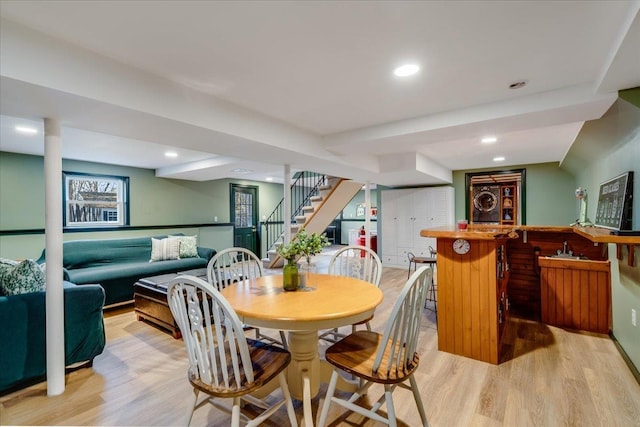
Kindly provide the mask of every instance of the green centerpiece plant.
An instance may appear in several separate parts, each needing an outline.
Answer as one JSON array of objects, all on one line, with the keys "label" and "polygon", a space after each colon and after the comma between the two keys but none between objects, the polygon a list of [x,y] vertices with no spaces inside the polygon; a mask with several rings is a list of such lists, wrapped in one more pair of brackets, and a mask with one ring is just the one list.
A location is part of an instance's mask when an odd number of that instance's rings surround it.
[{"label": "green centerpiece plant", "polygon": [[315,271],[315,265],[311,263],[311,257],[322,252],[323,248],[330,245],[326,234],[319,234],[314,232],[310,234],[303,228],[298,233],[296,236],[296,240],[300,247],[300,255],[305,258],[306,263],[301,266],[304,271],[301,280],[302,280],[301,287],[306,287],[310,285],[310,274]]},{"label": "green centerpiece plant", "polygon": [[[301,283],[304,288],[308,283],[308,276],[312,269],[311,257],[322,252],[322,249],[330,244],[325,234],[311,233],[310,235],[303,227],[289,244],[279,246],[277,250],[280,256],[288,261],[283,268],[283,288],[288,291],[297,289]],[[304,269],[306,273],[303,277],[301,282],[298,277],[298,268],[295,261],[300,257],[304,257],[306,262]]]},{"label": "green centerpiece plant", "polygon": [[321,234],[315,233],[308,234],[306,230],[303,227],[296,236],[296,241],[298,242],[300,254],[305,258],[307,264],[311,264],[311,257],[322,252],[323,248],[330,245],[327,237],[325,233]]}]

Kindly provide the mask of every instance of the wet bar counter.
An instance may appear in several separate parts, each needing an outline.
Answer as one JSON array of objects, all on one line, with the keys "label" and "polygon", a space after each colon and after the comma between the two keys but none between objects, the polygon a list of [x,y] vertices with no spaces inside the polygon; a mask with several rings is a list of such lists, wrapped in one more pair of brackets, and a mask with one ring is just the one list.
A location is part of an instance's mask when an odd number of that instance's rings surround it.
[{"label": "wet bar counter", "polygon": [[[560,251],[592,261],[608,261],[607,243],[617,243],[619,248],[625,244],[631,253],[635,245],[640,245],[640,236],[619,236],[610,234],[610,230],[592,227],[548,226],[486,226],[470,225],[466,231],[453,228],[438,228],[422,230],[420,236],[437,238],[438,326],[439,349],[445,351],[492,363],[500,363],[500,343],[506,319],[509,314],[537,321],[541,321],[541,259],[555,255]],[[548,294],[545,303],[549,303]]]},{"label": "wet bar counter", "polygon": [[437,237],[438,328],[438,349],[444,351],[495,364],[500,362],[501,339],[503,334],[509,305],[507,291],[509,272],[507,267],[506,248],[507,241],[518,236],[511,228],[497,227],[471,227],[465,231],[438,229],[421,231],[421,236]]}]

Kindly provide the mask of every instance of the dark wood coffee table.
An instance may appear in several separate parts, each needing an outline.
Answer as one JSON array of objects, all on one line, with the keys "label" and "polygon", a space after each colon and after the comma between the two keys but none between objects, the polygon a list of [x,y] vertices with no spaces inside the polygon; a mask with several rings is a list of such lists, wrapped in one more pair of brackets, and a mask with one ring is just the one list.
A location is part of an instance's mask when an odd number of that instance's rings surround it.
[{"label": "dark wood coffee table", "polygon": [[175,322],[167,302],[167,286],[170,281],[180,275],[192,275],[206,280],[206,268],[202,268],[182,272],[166,274],[139,279],[134,285],[134,310],[137,315],[138,320],[145,320],[171,332],[172,336],[177,339],[181,338],[181,334],[180,330]]}]

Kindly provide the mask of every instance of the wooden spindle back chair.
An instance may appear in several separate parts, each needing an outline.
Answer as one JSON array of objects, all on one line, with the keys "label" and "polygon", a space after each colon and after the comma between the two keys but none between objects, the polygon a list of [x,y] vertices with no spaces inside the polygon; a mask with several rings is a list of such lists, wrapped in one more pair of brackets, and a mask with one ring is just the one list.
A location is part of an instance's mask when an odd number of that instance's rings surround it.
[{"label": "wooden spindle back chair", "polygon": [[[325,358],[334,368],[320,415],[319,426],[325,426],[330,405],[336,403],[348,409],[391,426],[396,426],[396,420],[392,394],[398,386],[412,391],[423,426],[428,425],[418,386],[414,376],[419,364],[419,357],[416,350],[420,331],[423,304],[431,280],[432,270],[424,265],[411,275],[400,293],[388,320],[383,334],[369,331],[356,331],[325,350]],[[334,396],[340,369],[362,380],[361,387],[347,399]],[[370,409],[354,404],[375,383],[384,385],[385,393]],[[387,413],[386,418],[377,411],[386,403]]]},{"label": "wooden spindle back chair", "polygon": [[[222,250],[212,257],[207,266],[207,279],[217,290],[221,290],[226,287],[243,280],[251,280],[264,275],[264,270],[262,262],[255,253],[245,248],[237,247],[233,247]],[[259,328],[251,328],[245,325],[245,329],[254,329],[256,339],[279,345],[288,350],[286,337],[284,331],[279,331],[280,341],[274,338],[261,332]]]},{"label": "wooden spindle back chair", "polygon": [[[223,296],[212,285],[197,277],[185,275],[179,276],[168,284],[168,301],[170,309],[181,331],[189,360],[188,378],[193,388],[194,393],[186,424],[190,423],[194,410],[207,403],[211,403],[218,408],[231,412],[232,417],[231,426],[239,426],[241,416],[248,419],[247,426],[256,426],[263,422],[282,406],[286,405],[290,423],[295,426],[297,422],[285,375],[285,371],[291,360],[291,354],[284,349],[246,338],[243,326],[234,310]],[[249,395],[277,377],[284,397],[272,405]],[[264,409],[263,413],[251,420],[240,413],[242,399]],[[222,407],[215,398],[231,398],[233,402],[232,409]],[[207,398],[198,403],[199,391],[208,394]]]},{"label": "wooden spindle back chair", "polygon": [[[369,282],[377,287],[380,286],[382,271],[382,263],[376,252],[369,248],[357,245],[351,245],[340,249],[331,258],[328,269],[328,274],[357,278]],[[345,335],[339,332],[337,328],[320,333],[319,338],[332,343],[336,342]],[[369,319],[352,326],[352,332],[356,331],[356,325],[365,323],[367,330],[371,330]]]}]

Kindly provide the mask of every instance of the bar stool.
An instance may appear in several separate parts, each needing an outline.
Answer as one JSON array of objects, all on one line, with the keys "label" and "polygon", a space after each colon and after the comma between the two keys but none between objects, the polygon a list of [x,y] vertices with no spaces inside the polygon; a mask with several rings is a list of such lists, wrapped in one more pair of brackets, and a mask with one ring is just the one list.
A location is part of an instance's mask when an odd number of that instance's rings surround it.
[{"label": "bar stool", "polygon": [[[412,252],[408,252],[409,264],[408,276],[411,274],[412,263],[414,270],[417,269],[417,264],[425,264],[432,268],[434,274],[432,274],[431,283],[427,291],[427,296],[424,304],[424,308],[431,310],[435,313],[437,322],[437,287],[434,280],[435,270],[437,263],[437,258],[436,260],[437,252],[433,247],[429,246],[430,257],[416,257]],[[427,302],[433,302],[434,308],[432,309],[427,307]]]},{"label": "bar stool", "polygon": [[407,253],[409,261],[408,278],[410,277],[412,270],[412,264],[414,272],[417,268],[417,264],[426,264],[432,268],[436,265],[436,260],[435,256],[436,252],[430,245],[429,248],[431,257],[417,257],[411,252]]}]

